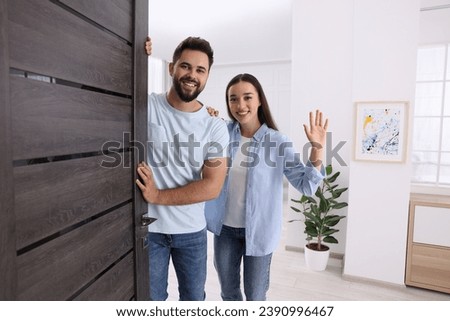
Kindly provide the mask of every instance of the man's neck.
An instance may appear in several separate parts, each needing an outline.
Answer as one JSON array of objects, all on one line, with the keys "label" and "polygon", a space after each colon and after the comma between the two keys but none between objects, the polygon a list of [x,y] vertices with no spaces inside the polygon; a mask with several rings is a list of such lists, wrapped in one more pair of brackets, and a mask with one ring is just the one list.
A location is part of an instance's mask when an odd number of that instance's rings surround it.
[{"label": "man's neck", "polygon": [[176,92],[175,91],[172,87],[166,95],[168,103],[174,108],[181,111],[186,112],[195,112],[202,108],[202,104],[195,99],[190,102],[186,102],[180,99]]}]

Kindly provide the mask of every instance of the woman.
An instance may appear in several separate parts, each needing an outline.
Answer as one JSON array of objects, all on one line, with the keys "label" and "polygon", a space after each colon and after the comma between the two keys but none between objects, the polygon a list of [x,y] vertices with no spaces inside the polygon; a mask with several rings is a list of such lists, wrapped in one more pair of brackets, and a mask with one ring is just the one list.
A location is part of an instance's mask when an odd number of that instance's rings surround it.
[{"label": "woman", "polygon": [[241,74],[234,77],[229,83],[226,89],[226,100],[229,117],[233,120],[227,125],[230,135],[229,155],[231,160],[226,181],[219,197],[213,201],[207,202],[205,212],[209,230],[214,233],[214,264],[217,271],[221,288],[222,300],[243,300],[240,285],[241,260],[243,263],[244,294],[247,300],[265,300],[267,291],[269,287],[270,269],[272,254],[279,242],[282,223],[283,175],[300,192],[307,195],[313,194],[324,177],[322,159],[328,121],[323,122],[322,112],[310,113],[310,127],[304,125],[305,132],[312,145],[309,160],[306,165],[302,163],[290,140],[278,131],[271,115],[266,97],[259,81],[251,74]]}]

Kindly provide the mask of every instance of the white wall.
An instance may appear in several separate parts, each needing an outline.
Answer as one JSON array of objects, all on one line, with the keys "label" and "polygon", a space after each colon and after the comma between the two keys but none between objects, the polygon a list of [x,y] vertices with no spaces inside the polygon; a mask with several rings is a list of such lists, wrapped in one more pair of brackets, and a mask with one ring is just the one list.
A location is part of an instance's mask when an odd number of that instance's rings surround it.
[{"label": "white wall", "polygon": [[[352,231],[347,238],[346,256],[344,274],[359,276],[403,285],[404,281],[411,167],[409,156],[405,164],[350,162],[350,188],[348,229]],[[411,116],[414,105],[416,60],[418,42],[420,3],[414,0],[388,1],[366,1],[355,1],[354,37],[354,67],[353,100],[405,100],[411,102]]]},{"label": "white wall", "polygon": [[[291,112],[292,124],[306,121],[307,113],[317,108],[321,109],[329,119],[329,130],[332,134],[332,142],[328,142],[327,148],[336,148],[341,141],[346,143],[338,152],[345,164],[339,164],[335,158],[331,163],[336,171],[341,171],[341,178],[338,182],[343,186],[348,186],[348,167],[351,147],[348,141],[351,137],[352,119],[352,58],[353,6],[351,1],[309,1],[294,1],[293,9],[292,66],[292,98],[293,106]],[[303,248],[305,242],[303,222],[295,222],[288,225],[287,246]],[[340,244],[331,244],[331,251],[335,253],[343,253],[345,248],[346,218],[336,227],[341,230],[336,236]],[[303,150],[303,146],[307,141],[303,134],[294,141],[298,150]],[[300,197],[298,192],[290,187],[289,192],[289,199]],[[344,193],[341,200],[347,201],[348,193]],[[289,218],[298,218],[298,214],[292,214]],[[340,214],[345,214],[347,209],[343,209]]]},{"label": "white wall", "polygon": [[[300,2],[294,1],[293,18],[292,91],[301,108],[308,109],[319,105],[330,117],[334,143],[343,140],[349,141],[340,153],[349,167],[339,167],[344,176],[340,183],[349,185],[347,217],[346,222],[348,234],[345,241],[345,251],[340,247],[331,249],[336,252],[345,252],[344,274],[348,275],[400,284],[404,284],[404,279],[411,166],[409,160],[402,164],[358,162],[351,160],[353,141],[354,102],[365,100],[408,100],[413,108],[419,21],[419,0],[343,0],[339,1],[327,0],[320,1],[309,0]],[[291,229],[292,235],[299,234]],[[294,238],[288,236],[288,242]]]}]

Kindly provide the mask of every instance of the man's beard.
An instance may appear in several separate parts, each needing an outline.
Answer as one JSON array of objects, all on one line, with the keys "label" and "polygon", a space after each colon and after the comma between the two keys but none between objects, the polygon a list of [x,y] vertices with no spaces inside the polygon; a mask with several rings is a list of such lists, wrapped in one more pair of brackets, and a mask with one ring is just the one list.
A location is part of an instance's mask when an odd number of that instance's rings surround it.
[{"label": "man's beard", "polygon": [[193,81],[189,78],[187,76],[186,78],[182,78],[178,80],[174,78],[173,81],[173,85],[176,92],[179,97],[182,101],[187,102],[187,103],[192,101],[198,97],[202,90],[202,88],[196,87],[196,90],[191,93],[185,92],[182,87],[181,82],[184,81]]}]

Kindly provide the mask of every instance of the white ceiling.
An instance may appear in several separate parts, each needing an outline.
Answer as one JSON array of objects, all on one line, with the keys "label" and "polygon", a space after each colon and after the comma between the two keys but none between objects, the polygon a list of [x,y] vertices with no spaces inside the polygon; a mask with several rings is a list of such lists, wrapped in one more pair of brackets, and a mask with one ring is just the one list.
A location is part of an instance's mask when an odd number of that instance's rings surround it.
[{"label": "white ceiling", "polygon": [[149,33],[153,41],[153,56],[170,61],[173,51],[180,41],[189,36],[201,36],[210,42],[215,52],[215,64],[243,63],[247,62],[291,60],[291,6],[292,0],[231,0],[223,1],[201,0],[149,0]]}]

